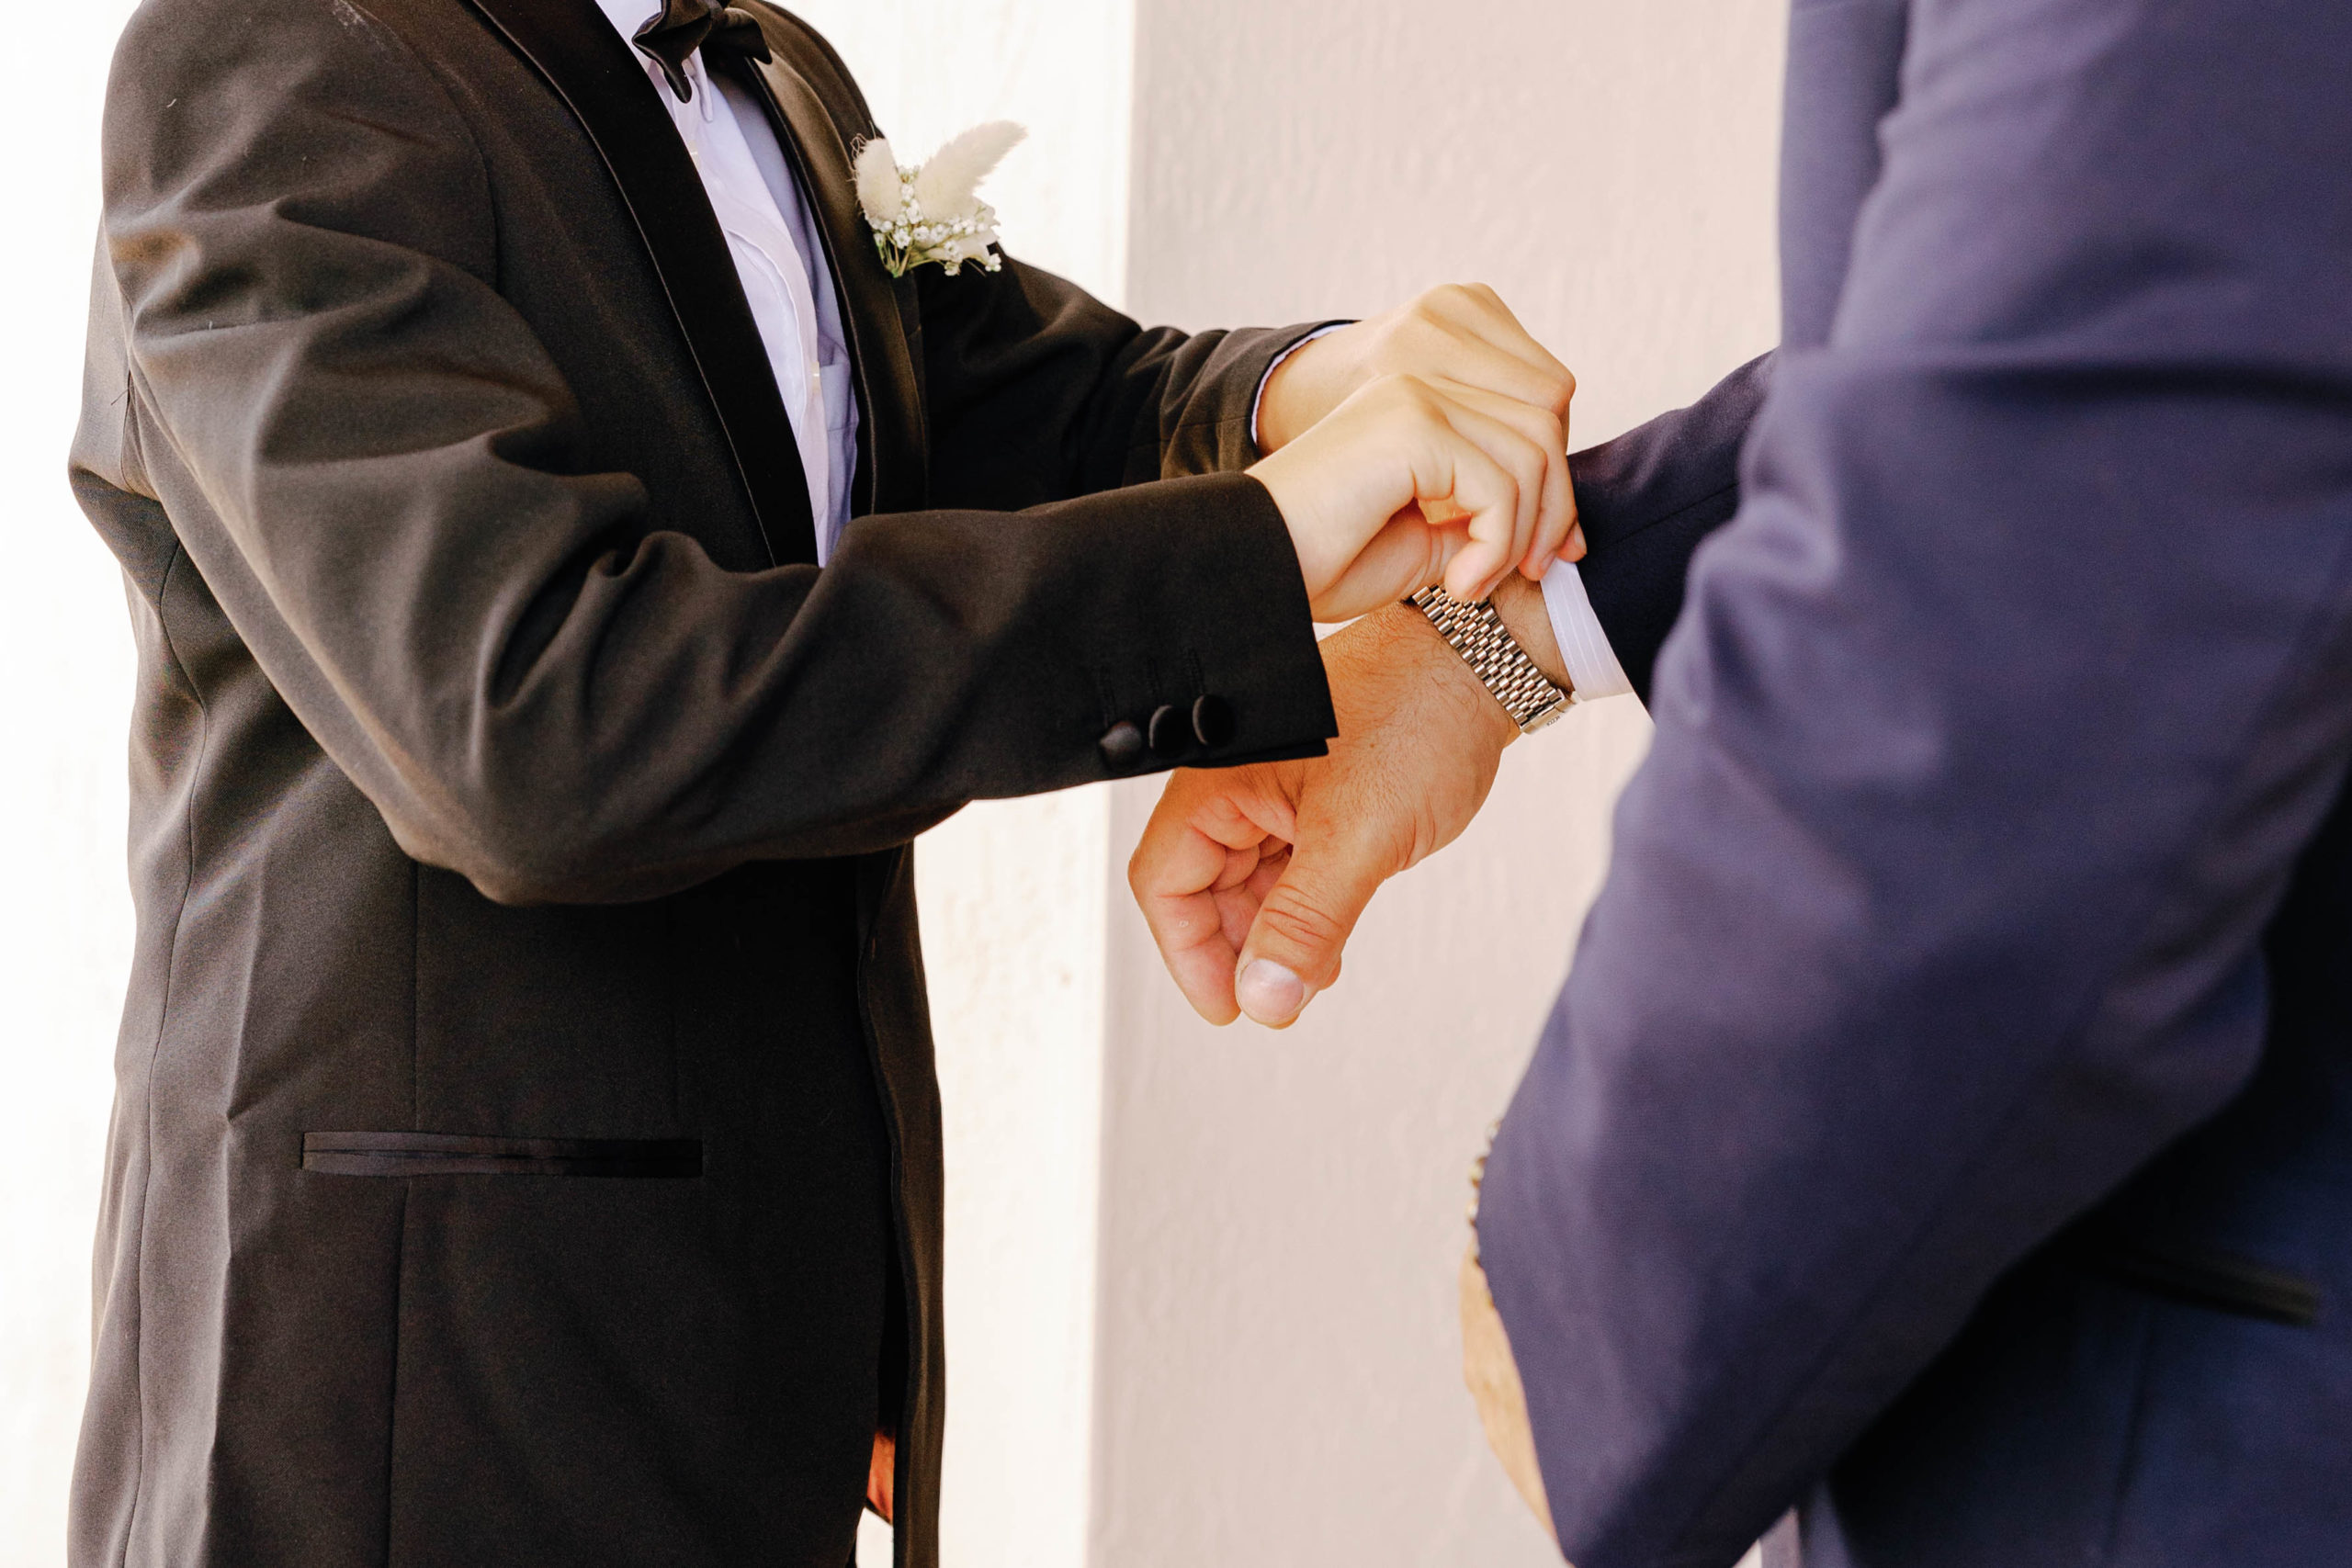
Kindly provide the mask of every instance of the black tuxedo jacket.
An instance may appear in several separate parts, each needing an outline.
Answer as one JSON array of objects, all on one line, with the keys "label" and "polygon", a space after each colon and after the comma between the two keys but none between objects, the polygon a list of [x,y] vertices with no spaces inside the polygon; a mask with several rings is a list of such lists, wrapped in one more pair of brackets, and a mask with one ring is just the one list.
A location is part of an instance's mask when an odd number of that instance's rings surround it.
[{"label": "black tuxedo jacket", "polygon": [[[139,651],[131,856],[139,923],[95,1273],[96,1353],[72,1506],[74,1564],[787,1564],[835,1568],[849,1558],[872,1433],[898,1429],[900,1561],[933,1562],[941,1404],[939,1128],[906,841],[966,802],[1104,778],[1106,730],[1214,694],[1231,707],[1234,733],[1194,763],[1317,750],[1333,726],[1300,581],[1278,514],[1242,466],[1258,381],[1298,332],[1149,333],[1034,269],[889,278],[854,210],[850,148],[876,130],[839,59],[791,17],[755,7],[775,58],[747,72],[811,197],[852,339],[862,412],[854,524],[821,574],[793,440],[721,234],[652,86],[586,0],[150,0],[125,33],[108,96],[102,233],[74,486],[124,569]],[[1637,437],[1584,489],[1597,601],[1637,673],[1677,604],[1690,520],[1728,513],[1707,478],[1645,469]]]}]

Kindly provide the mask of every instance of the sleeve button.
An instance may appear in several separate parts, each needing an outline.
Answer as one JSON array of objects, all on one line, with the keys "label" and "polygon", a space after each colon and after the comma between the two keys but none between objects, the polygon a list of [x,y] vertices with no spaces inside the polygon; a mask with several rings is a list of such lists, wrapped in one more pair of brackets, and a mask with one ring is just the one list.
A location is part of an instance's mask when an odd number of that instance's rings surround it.
[{"label": "sleeve button", "polygon": [[1098,745],[1104,761],[1113,770],[1123,772],[1131,769],[1140,761],[1145,749],[1145,735],[1135,723],[1124,720],[1114,724],[1101,737]]},{"label": "sleeve button", "polygon": [[1161,705],[1151,716],[1148,728],[1148,742],[1154,756],[1164,761],[1172,761],[1182,757],[1192,749],[1193,739],[1185,714],[1172,705]]},{"label": "sleeve button", "polygon": [[1231,706],[1224,698],[1214,694],[1199,697],[1192,707],[1192,726],[1193,733],[1203,746],[1213,749],[1224,746],[1233,739],[1236,730],[1236,721]]}]

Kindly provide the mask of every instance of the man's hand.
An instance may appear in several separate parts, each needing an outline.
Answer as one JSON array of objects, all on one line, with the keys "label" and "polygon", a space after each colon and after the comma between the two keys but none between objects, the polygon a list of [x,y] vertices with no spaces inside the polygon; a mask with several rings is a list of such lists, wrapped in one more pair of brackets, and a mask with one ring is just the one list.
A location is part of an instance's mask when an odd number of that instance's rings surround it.
[{"label": "man's hand", "polygon": [[1316,339],[1282,360],[1268,381],[1258,411],[1261,451],[1272,455],[1308,430],[1364,385],[1383,376],[1402,374],[1464,386],[1552,412],[1565,428],[1577,382],[1569,370],[1529,334],[1491,288],[1476,284],[1445,286],[1428,291],[1396,310]]},{"label": "man's hand", "polygon": [[1564,457],[1575,379],[1485,285],[1452,285],[1430,290],[1399,309],[1311,341],[1283,360],[1269,378],[1259,405],[1258,437],[1264,458],[1250,470],[1272,491],[1292,532],[1317,619],[1340,620],[1441,580],[1457,597],[1484,599],[1514,566],[1533,581],[1554,558],[1578,559],[1584,547]]},{"label": "man's hand", "polygon": [[1416,610],[1392,604],[1327,640],[1322,646],[1340,734],[1325,758],[1173,774],[1129,865],[1130,884],[1176,983],[1204,1019],[1224,1025],[1242,1011],[1266,1026],[1283,1027],[1338,976],[1345,939],[1379,884],[1452,841],[1482,805],[1515,726],[1466,665]]},{"label": "man's hand", "polygon": [[1564,427],[1551,411],[1462,385],[1396,375],[1364,385],[1310,432],[1248,470],[1267,488],[1290,531],[1314,615],[1321,621],[1346,620],[1440,581],[1460,598],[1483,599],[1514,569],[1537,579],[1557,556],[1582,554],[1581,536],[1571,545],[1576,506],[1566,461]]},{"label": "man's hand", "polygon": [[894,1434],[877,1431],[871,1447],[865,1506],[887,1524],[895,1524],[895,1485],[896,1445]]},{"label": "man's hand", "polygon": [[1487,1440],[1523,1500],[1556,1541],[1556,1536],[1536,1455],[1522,1383],[1503,1325],[1474,1249],[1465,1249],[1459,1275],[1460,1315],[1464,1344],[1464,1376],[1477,1408]]}]

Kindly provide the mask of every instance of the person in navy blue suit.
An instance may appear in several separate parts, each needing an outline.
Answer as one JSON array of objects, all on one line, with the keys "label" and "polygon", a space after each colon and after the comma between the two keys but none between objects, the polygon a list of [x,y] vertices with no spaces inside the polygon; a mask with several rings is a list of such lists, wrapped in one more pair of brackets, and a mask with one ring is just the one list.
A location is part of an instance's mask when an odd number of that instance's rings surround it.
[{"label": "person in navy blue suit", "polygon": [[[2352,1563],[2352,7],[2319,0],[1795,0],[1781,186],[1785,341],[1770,363],[1577,465],[1594,602],[1657,718],[1655,746],[1618,807],[1612,869],[1487,1166],[1464,1317],[1489,1432],[1578,1568],[1727,1568],[1768,1529],[1772,1557],[1813,1568],[2311,1568]],[[1175,779],[1131,874],[1178,978],[1204,1015],[1282,1023],[1334,978],[1345,933],[1381,879],[1450,839],[1482,799],[1513,717],[1412,608],[1397,608],[1326,645],[1344,739],[1328,759]],[[1562,660],[1522,617],[1524,654],[1557,681]],[[1641,626],[1671,619],[1650,675]],[[1677,542],[1709,530],[1682,588]]]}]

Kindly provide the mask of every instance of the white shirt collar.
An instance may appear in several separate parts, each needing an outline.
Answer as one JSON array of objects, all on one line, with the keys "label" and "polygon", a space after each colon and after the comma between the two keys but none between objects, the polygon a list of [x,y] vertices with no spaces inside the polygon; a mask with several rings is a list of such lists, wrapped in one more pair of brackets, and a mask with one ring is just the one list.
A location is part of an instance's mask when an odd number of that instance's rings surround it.
[{"label": "white shirt collar", "polygon": [[596,0],[599,8],[626,40],[632,39],[635,32],[662,10],[659,4],[649,5],[648,0]]}]

